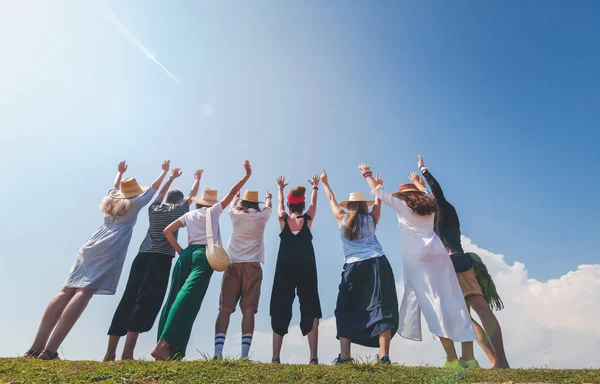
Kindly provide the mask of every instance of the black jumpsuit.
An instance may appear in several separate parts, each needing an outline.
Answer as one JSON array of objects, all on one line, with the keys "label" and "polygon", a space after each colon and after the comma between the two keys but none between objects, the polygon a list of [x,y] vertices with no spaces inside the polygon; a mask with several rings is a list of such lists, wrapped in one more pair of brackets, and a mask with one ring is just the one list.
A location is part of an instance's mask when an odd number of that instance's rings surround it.
[{"label": "black jumpsuit", "polygon": [[301,217],[304,219],[303,225],[298,234],[294,235],[288,224],[288,214],[283,217],[285,224],[280,236],[280,244],[270,304],[271,325],[274,332],[282,336],[288,333],[288,329],[292,316],[292,306],[297,292],[299,300],[301,316],[300,327],[303,335],[307,335],[312,329],[314,319],[322,317],[318,288],[316,265],[311,233],[307,222],[313,218],[305,214]]}]

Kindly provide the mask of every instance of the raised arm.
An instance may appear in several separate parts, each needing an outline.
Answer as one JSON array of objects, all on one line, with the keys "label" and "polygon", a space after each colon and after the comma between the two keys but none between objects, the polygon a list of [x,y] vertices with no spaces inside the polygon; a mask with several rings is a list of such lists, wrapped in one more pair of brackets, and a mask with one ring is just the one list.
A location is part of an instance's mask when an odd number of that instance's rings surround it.
[{"label": "raised arm", "polygon": [[425,167],[423,157],[420,155],[418,155],[419,158],[418,165],[430,188],[432,193],[436,200],[441,201],[445,200],[445,198],[441,187],[437,181],[429,171],[427,167]]},{"label": "raised arm", "polygon": [[114,180],[113,187],[115,189],[119,190],[120,188],[120,184],[122,176],[126,171],[127,169],[126,161],[123,161],[118,164],[118,172]]},{"label": "raised arm", "polygon": [[[380,219],[381,215],[381,206],[382,200],[378,197],[380,196],[376,196],[375,200],[375,204],[374,204],[372,209],[370,215],[373,219],[375,223],[376,225]],[[383,180],[379,177],[378,173],[375,178],[375,179],[378,184],[379,185],[383,185]]]},{"label": "raised arm", "polygon": [[284,189],[288,184],[289,183],[285,183],[285,177],[281,176],[277,178],[278,190],[278,218],[282,218],[285,214]]},{"label": "raised arm", "polygon": [[163,231],[165,237],[178,254],[181,254],[183,251],[182,247],[178,244],[177,240],[174,235],[174,232],[183,227],[183,224],[179,219],[174,221],[166,227]]},{"label": "raised arm", "polygon": [[152,183],[151,188],[155,191],[157,191],[160,187],[164,179],[170,168],[170,160],[167,160],[163,162],[162,167],[162,171],[158,178]]},{"label": "raised arm", "polygon": [[266,191],[265,200],[265,206],[271,209],[272,209],[272,195],[269,190]]},{"label": "raised arm", "polygon": [[198,170],[196,170],[194,174],[194,181],[190,192],[189,195],[186,200],[189,202],[190,201],[192,197],[196,197],[198,193],[200,185],[200,181],[203,173],[205,171],[202,169]]},{"label": "raised arm", "polygon": [[396,205],[394,204],[398,199],[394,198],[391,193],[383,190],[383,181],[377,173],[376,179],[374,178],[370,167],[363,163],[359,165],[359,169],[362,175],[367,181],[372,192],[376,196],[381,199],[382,202],[391,206],[396,209]]},{"label": "raised arm", "polygon": [[331,188],[328,182],[328,175],[324,168],[321,177],[321,179],[326,196],[330,203],[330,206],[333,214],[339,225],[343,219],[345,212],[339,205]]},{"label": "raised arm", "polygon": [[252,174],[251,165],[247,159],[244,164],[244,168],[246,172],[243,178],[234,185],[226,196],[221,202],[222,209],[225,209],[231,202],[236,195],[248,180]]},{"label": "raised arm", "polygon": [[161,189],[158,195],[155,200],[155,203],[162,204],[165,197],[173,182],[176,178],[180,177],[182,173],[180,169],[176,168],[172,170],[172,174],[171,175],[167,181]]},{"label": "raised arm", "polygon": [[[312,187],[311,199],[311,203],[306,213],[309,216],[313,219],[315,218],[316,212],[318,192],[318,186],[320,178],[318,174],[314,174],[312,178],[313,179],[308,180],[310,184]],[[310,226],[312,222],[308,225]]]}]

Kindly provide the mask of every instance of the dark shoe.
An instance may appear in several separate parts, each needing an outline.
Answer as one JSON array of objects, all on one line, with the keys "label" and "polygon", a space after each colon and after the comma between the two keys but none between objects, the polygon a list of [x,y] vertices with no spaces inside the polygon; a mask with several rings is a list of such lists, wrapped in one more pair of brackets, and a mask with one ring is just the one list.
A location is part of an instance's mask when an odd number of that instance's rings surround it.
[{"label": "dark shoe", "polygon": [[343,364],[352,363],[355,361],[350,357],[346,359],[342,359],[341,354],[332,362],[336,365],[340,365]]},{"label": "dark shoe", "polygon": [[380,364],[391,364],[391,361],[388,355],[386,355],[381,358],[377,354],[377,363]]},{"label": "dark shoe", "polygon": [[28,358],[38,358],[40,354],[40,352],[39,351],[29,350],[21,357]]},{"label": "dark shoe", "polygon": [[272,360],[272,364],[281,364],[280,358],[273,358]]},{"label": "dark shoe", "polygon": [[59,355],[57,352],[53,352],[48,350],[44,350],[39,356],[38,358],[44,360],[61,360],[59,359]]},{"label": "dark shoe", "polygon": [[315,359],[311,359],[309,363],[309,365],[318,365],[319,363],[317,358],[313,358]]}]

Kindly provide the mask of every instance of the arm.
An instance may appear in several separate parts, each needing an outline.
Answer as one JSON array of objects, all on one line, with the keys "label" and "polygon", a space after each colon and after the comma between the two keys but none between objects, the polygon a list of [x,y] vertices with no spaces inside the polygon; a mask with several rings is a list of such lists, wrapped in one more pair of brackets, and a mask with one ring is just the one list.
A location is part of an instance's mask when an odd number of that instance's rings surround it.
[{"label": "arm", "polygon": [[270,210],[272,207],[272,195],[269,190],[267,190],[265,200],[265,206],[269,208]]},{"label": "arm", "polygon": [[191,191],[190,191],[189,195],[186,200],[189,202],[190,201],[192,197],[196,197],[198,193],[200,185],[200,181],[203,173],[205,171],[202,169],[195,171],[194,176],[194,180]]},{"label": "arm", "polygon": [[126,171],[127,169],[126,161],[123,161],[118,164],[118,172],[116,176],[113,184],[113,188],[117,190],[121,189],[120,188],[120,184],[122,176]]},{"label": "arm", "polygon": [[366,179],[373,194],[379,198],[382,202],[395,208],[402,204],[394,204],[400,200],[395,198],[388,192],[383,190],[383,181],[377,173],[376,179],[372,177],[372,172],[369,165],[361,164],[359,168],[364,178]]},{"label": "arm", "polygon": [[[375,225],[379,222],[381,215],[381,204],[382,202],[378,195],[377,197],[376,195],[375,202],[375,203],[371,211],[370,216],[373,218]],[[377,174],[376,179],[376,181],[381,180]]]},{"label": "arm", "polygon": [[162,167],[162,172],[156,180],[152,183],[151,188],[155,191],[157,191],[162,183],[170,167],[170,161],[168,160],[163,162]]},{"label": "arm", "polygon": [[179,219],[174,221],[166,227],[163,231],[163,233],[165,237],[178,254],[181,254],[183,251],[182,247],[179,245],[173,233],[184,226],[182,222]]},{"label": "arm", "polygon": [[246,173],[242,179],[232,187],[227,196],[221,201],[221,205],[224,210],[231,202],[235,196],[240,190],[250,177],[252,172],[250,164],[248,160],[246,160],[244,166]]},{"label": "arm", "polygon": [[324,168],[322,173],[321,178],[326,196],[330,203],[330,206],[333,214],[339,225],[344,217],[345,212],[339,205],[332,190],[329,185],[328,180],[328,176]]},{"label": "arm", "polygon": [[284,188],[288,185],[285,181],[285,177],[281,176],[277,179],[278,189],[278,218],[282,218],[285,214],[284,193]]},{"label": "arm", "polygon": [[167,181],[161,189],[158,195],[155,200],[155,203],[162,204],[165,197],[172,183],[176,178],[180,177],[182,173],[179,168],[176,168],[172,170],[172,174],[171,175]]},{"label": "arm", "polygon": [[[318,186],[320,178],[318,174],[314,174],[312,178],[313,179],[308,180],[309,182],[312,187],[311,199],[311,203],[306,213],[313,220],[316,214],[316,210],[318,193]],[[309,226],[310,228],[310,223]]]},{"label": "arm", "polygon": [[419,155],[418,165],[434,196],[438,201],[442,201],[446,199],[445,198],[441,187],[435,178],[431,174],[425,166],[423,159],[421,155]]}]

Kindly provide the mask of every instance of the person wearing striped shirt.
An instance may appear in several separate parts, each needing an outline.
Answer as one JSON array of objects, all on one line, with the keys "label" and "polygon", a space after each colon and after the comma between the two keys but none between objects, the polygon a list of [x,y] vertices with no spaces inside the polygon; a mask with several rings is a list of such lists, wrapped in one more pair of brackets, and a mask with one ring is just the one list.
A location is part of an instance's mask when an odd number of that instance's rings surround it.
[{"label": "person wearing striped shirt", "polygon": [[[113,361],[116,357],[116,350],[121,336],[127,335],[121,359],[130,360],[134,358],[133,354],[139,334],[151,330],[160,309],[167,289],[172,260],[175,255],[175,251],[164,236],[163,231],[170,223],[178,219],[189,211],[191,199],[197,195],[203,170],[199,170],[194,173],[194,182],[189,195],[186,199],[180,190],[172,190],[167,193],[173,181],[182,175],[181,169],[176,168],[161,190],[157,198],[150,206],[148,210],[150,224],[146,236],[132,265],[126,288],[122,298],[117,308],[108,332],[109,338],[108,346],[104,361]],[[162,203],[166,196],[166,204]]]}]

